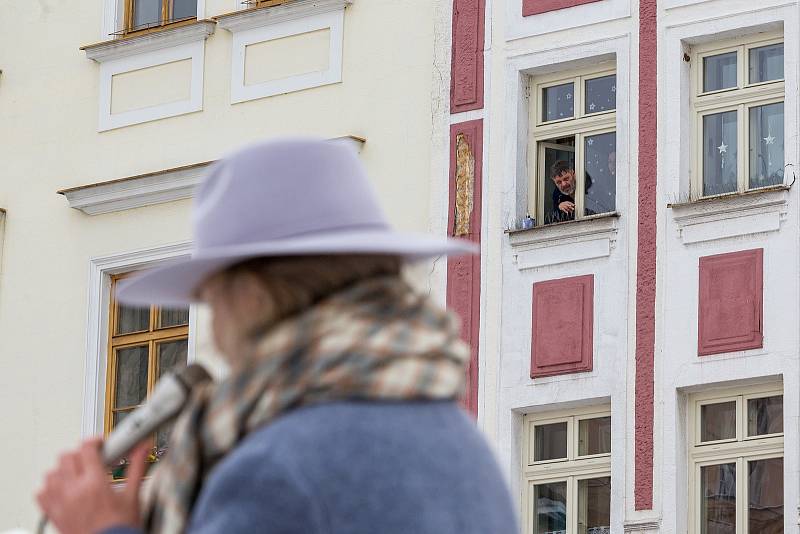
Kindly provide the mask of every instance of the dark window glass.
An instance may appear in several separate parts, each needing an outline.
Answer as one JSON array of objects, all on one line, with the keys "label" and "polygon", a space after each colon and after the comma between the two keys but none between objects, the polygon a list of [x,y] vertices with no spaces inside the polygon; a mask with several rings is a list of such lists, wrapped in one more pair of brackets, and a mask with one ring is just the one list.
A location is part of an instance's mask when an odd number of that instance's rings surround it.
[{"label": "dark window glass", "polygon": [[749,108],[749,149],[750,153],[749,188],[755,188],[764,187],[783,183],[784,175],[784,106],[782,102]]},{"label": "dark window glass", "polygon": [[610,524],[611,477],[602,477],[582,480],[578,480],[578,534],[609,534]]},{"label": "dark window glass", "polygon": [[736,401],[729,401],[720,403],[701,405],[701,442],[714,441],[728,439],[734,439],[736,436]]},{"label": "dark window glass", "polygon": [[614,110],[616,106],[616,75],[611,75],[603,77],[590,79],[585,81],[585,97],[584,110],[585,114],[599,113],[600,112]]},{"label": "dark window glass", "polygon": [[782,534],[784,521],[783,492],[783,458],[774,458],[772,459],[754,460],[748,462],[748,515],[747,520],[750,533],[765,534]]},{"label": "dark window glass", "polygon": [[701,534],[736,534],[736,463],[731,463],[701,467],[701,500],[700,504],[701,520]]},{"label": "dark window glass", "polygon": [[559,422],[550,424],[540,425],[536,425],[534,429],[534,461],[542,461],[567,458],[567,422]]},{"label": "dark window glass", "polygon": [[116,349],[116,389],[114,406],[118,408],[124,408],[138,405],[146,398],[148,378],[148,346],[141,346]]},{"label": "dark window glass", "polygon": [[613,212],[615,208],[616,178],[616,132],[612,132],[585,137],[585,201],[584,214],[589,215]]},{"label": "dark window glass", "polygon": [[703,194],[707,196],[737,191],[738,132],[737,127],[737,111],[730,111],[703,116]]},{"label": "dark window glass", "polygon": [[611,416],[580,420],[578,426],[579,437],[578,448],[578,455],[581,456],[601,454],[606,454],[611,452]]},{"label": "dark window glass", "polygon": [[162,0],[133,0],[133,29],[144,28],[157,25],[162,21]]},{"label": "dark window glass", "polygon": [[542,101],[543,105],[542,116],[542,121],[552,121],[574,117],[574,101],[575,99],[573,82],[561,85],[549,87],[542,90]]},{"label": "dark window glass", "polygon": [[703,91],[708,92],[737,87],[737,52],[731,52],[712,56],[708,56],[703,59]]},{"label": "dark window glass", "polygon": [[534,485],[534,534],[549,534],[565,532],[567,527],[566,523],[567,517],[567,483],[566,481],[546,484]]},{"label": "dark window glass", "polygon": [[753,436],[783,433],[783,397],[780,395],[775,396],[753,399],[749,399],[747,404],[748,416],[748,436]]},{"label": "dark window glass", "polygon": [[750,49],[749,54],[749,84],[784,79],[784,50],[783,43],[782,43],[762,47]]}]

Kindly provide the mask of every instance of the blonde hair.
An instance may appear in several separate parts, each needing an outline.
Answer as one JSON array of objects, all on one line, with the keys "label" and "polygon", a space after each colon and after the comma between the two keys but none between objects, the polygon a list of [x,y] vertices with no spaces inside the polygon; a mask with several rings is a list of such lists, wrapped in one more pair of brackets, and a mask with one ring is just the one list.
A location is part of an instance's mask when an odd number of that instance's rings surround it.
[{"label": "blonde hair", "polygon": [[381,276],[400,276],[402,261],[400,257],[392,255],[364,255],[348,254],[342,255],[275,257],[260,257],[236,264],[212,276],[203,283],[199,291],[201,298],[211,304],[214,312],[214,337],[219,349],[229,357],[235,358],[252,339],[281,320],[302,311],[328,296],[360,280]]}]

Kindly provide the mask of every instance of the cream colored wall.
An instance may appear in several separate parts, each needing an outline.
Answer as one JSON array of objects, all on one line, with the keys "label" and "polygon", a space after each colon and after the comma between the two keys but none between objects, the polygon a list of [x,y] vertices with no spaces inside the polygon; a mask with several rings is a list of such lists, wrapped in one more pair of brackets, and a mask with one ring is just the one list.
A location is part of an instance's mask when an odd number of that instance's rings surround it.
[{"label": "cream colored wall", "polygon": [[[245,47],[244,84],[248,85],[261,83],[306,73],[326,70],[328,66],[330,43],[330,29],[307,32],[302,34],[256,43]],[[298,48],[303,50],[302,54],[297,53]]]},{"label": "cream colored wall", "polygon": [[[0,530],[18,526],[33,529],[37,515],[31,496],[59,452],[80,440],[87,319],[87,284],[90,258],[189,239],[189,200],[91,217],[71,208],[56,190],[214,159],[247,141],[285,134],[310,134],[327,137],[352,134],[368,138],[361,155],[374,179],[390,220],[401,230],[426,231],[430,225],[431,100],[433,72],[433,6],[429,0],[358,0],[347,9],[345,21],[343,83],[234,105],[230,104],[231,35],[219,27],[206,43],[204,110],[195,113],[98,133],[98,65],[85,57],[79,46],[101,40],[102,2],[40,0],[36,2],[3,2],[0,25],[0,206],[8,210],[5,245],[0,276],[0,425]],[[206,15],[214,15],[230,9],[230,2],[208,0]],[[200,334],[197,349],[206,355],[209,347],[207,336]],[[414,269],[417,281],[424,286],[427,268]]]},{"label": "cream colored wall", "polygon": [[111,90],[111,113],[116,114],[162,104],[190,99],[192,64],[190,58],[114,75],[112,79]]}]

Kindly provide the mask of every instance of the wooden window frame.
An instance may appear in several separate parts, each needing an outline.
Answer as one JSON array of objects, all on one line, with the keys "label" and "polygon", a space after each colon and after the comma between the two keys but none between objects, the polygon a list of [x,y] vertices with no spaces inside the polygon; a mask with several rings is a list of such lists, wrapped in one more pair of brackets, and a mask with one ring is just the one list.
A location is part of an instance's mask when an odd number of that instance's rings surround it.
[{"label": "wooden window frame", "polygon": [[[525,415],[523,421],[523,451],[521,468],[523,481],[523,519],[525,526],[525,532],[533,532],[535,518],[534,513],[534,486],[543,484],[563,482],[567,482],[567,534],[576,534],[578,529],[578,516],[577,509],[579,481],[587,479],[611,477],[611,452],[593,455],[578,455],[579,439],[579,421],[589,419],[612,417],[610,405],[605,405],[531,414]],[[534,453],[535,427],[559,422],[567,422],[567,458],[554,460],[534,461]],[[612,444],[613,440],[613,418],[612,420]]]},{"label": "wooden window frame", "polygon": [[[529,171],[528,205],[530,215],[535,218],[537,227],[544,226],[545,206],[545,180],[549,179],[545,165],[544,151],[553,139],[574,136],[575,170],[576,189],[575,194],[575,221],[596,216],[594,215],[584,216],[585,192],[585,184],[584,141],[585,137],[608,133],[616,133],[616,109],[586,114],[584,107],[586,81],[617,74],[615,61],[608,61],[592,67],[532,78],[529,82],[529,91],[528,122],[529,126],[527,167]],[[542,120],[543,100],[543,89],[573,82],[575,99],[573,117],[549,121]]]},{"label": "wooden window frame", "polygon": [[122,34],[126,36],[140,35],[152,32],[160,31],[166,27],[173,27],[192,23],[198,19],[197,13],[193,16],[175,20],[171,20],[170,13],[173,8],[174,0],[160,0],[161,4],[161,21],[150,26],[139,28],[132,27],[134,11],[134,4],[135,0],[124,0],[124,22]]},{"label": "wooden window frame", "polygon": [[[750,399],[784,395],[782,384],[767,384],[691,395],[689,399],[689,507],[688,534],[701,534],[701,485],[700,467],[730,463],[736,463],[736,534],[748,534],[747,520],[748,486],[747,462],[757,460],[779,458],[784,458],[784,433],[755,436],[746,436],[747,416],[747,401]],[[737,400],[736,439],[700,442],[700,406],[724,402]],[[784,517],[789,509],[784,499]]]},{"label": "wooden window frame", "polygon": [[[784,44],[785,40],[782,32],[753,35],[749,38],[721,41],[693,48],[690,56],[692,64],[690,85],[691,89],[693,114],[692,170],[690,184],[690,199],[695,200],[728,196],[761,189],[768,189],[776,186],[766,186],[758,188],[749,188],[749,110],[754,107],[785,102],[785,78],[757,83],[750,83],[748,78],[751,49],[777,44]],[[708,195],[703,195],[703,117],[727,111],[737,111],[737,191]],[[737,52],[737,83],[735,87],[703,92],[704,58],[730,52]]]},{"label": "wooden window frame", "polygon": [[157,380],[159,370],[158,361],[157,346],[161,343],[172,341],[189,340],[189,325],[161,328],[157,328],[157,323],[161,310],[158,306],[150,306],[149,324],[148,331],[143,331],[125,334],[115,334],[117,329],[118,311],[117,303],[114,297],[114,291],[117,283],[132,273],[126,273],[117,275],[111,275],[111,290],[109,302],[109,324],[106,371],[106,382],[104,420],[104,435],[108,436],[113,428],[114,413],[129,410],[136,407],[116,407],[114,401],[116,394],[116,368],[117,362],[116,351],[123,348],[148,345],[148,364],[147,397],[151,394]]}]

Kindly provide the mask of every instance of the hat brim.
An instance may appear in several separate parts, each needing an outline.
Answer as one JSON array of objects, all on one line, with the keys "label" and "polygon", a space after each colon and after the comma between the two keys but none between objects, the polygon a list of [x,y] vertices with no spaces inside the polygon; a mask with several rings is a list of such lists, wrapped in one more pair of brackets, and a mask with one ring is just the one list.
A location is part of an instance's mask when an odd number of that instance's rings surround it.
[{"label": "hat brim", "polygon": [[436,256],[453,256],[475,254],[480,250],[476,245],[466,240],[437,238],[423,235],[381,231],[359,231],[355,232],[339,232],[328,235],[301,236],[288,239],[207,249],[200,253],[136,275],[121,282],[116,293],[116,299],[125,304],[139,306],[157,305],[166,306],[183,306],[199,301],[196,291],[201,282],[211,275],[227,267],[248,259],[260,257],[296,256],[332,254],[388,254],[400,256],[410,261]]}]

